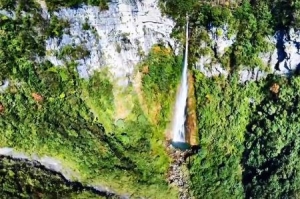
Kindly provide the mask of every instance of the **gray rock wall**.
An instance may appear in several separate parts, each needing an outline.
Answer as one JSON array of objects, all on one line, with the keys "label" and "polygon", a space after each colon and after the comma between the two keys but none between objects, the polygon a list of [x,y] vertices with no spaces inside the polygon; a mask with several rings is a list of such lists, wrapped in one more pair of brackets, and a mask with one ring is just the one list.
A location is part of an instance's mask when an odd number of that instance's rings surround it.
[{"label": "gray rock wall", "polygon": [[[48,52],[46,58],[51,61],[54,65],[63,65],[64,61],[57,58],[54,52],[61,50],[65,45],[83,46],[90,51],[90,55],[82,59],[76,60],[80,76],[86,78],[95,71],[103,67],[108,67],[114,78],[117,78],[119,85],[127,85],[128,78],[125,77],[133,74],[134,67],[141,59],[143,54],[147,54],[153,45],[159,43],[172,46],[174,49],[176,45],[174,40],[170,38],[170,34],[174,25],[173,21],[163,16],[160,11],[156,0],[132,1],[120,0],[118,1],[113,1],[109,3],[109,10],[105,11],[100,11],[99,7],[87,6],[83,5],[82,7],[74,9],[68,8],[64,8],[54,13],[60,18],[66,20],[70,23],[70,28],[63,34],[62,38],[49,38],[46,42],[46,49]],[[92,30],[83,30],[83,23],[88,23]],[[44,7],[44,13],[48,12]],[[44,16],[49,16],[49,13]]]},{"label": "gray rock wall", "polygon": [[[299,69],[300,59],[300,30],[289,29],[291,30],[289,32],[281,31],[277,31],[275,35],[267,38],[266,39],[274,50],[270,52],[266,53],[261,53],[260,58],[264,65],[268,67],[268,71],[264,71],[255,66],[254,69],[248,69],[253,67],[246,66],[241,67],[240,76],[240,81],[245,82],[251,80],[257,80],[266,77],[268,73],[272,73],[287,76]],[[211,40],[211,47],[215,54],[211,55],[200,56],[196,64],[195,63],[195,68],[199,70],[207,76],[228,75],[228,71],[222,67],[221,63],[217,62],[214,56],[221,57],[226,51],[230,47],[234,44],[235,40],[235,35],[231,36],[230,39],[227,35],[228,33],[226,25],[223,27],[211,27],[208,31],[209,36]]]}]

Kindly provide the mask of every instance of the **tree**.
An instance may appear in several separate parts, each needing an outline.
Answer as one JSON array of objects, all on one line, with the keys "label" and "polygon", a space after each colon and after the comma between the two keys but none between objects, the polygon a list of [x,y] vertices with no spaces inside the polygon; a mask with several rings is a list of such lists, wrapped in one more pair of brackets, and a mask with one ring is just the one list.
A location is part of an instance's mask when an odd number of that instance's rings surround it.
[{"label": "tree", "polygon": [[[247,127],[248,131],[246,134],[245,148],[243,162],[245,169],[243,176],[243,181],[247,198],[291,198],[300,188],[300,161],[298,155],[300,152],[300,102],[299,103],[300,95],[298,89],[300,85],[300,77],[293,77],[288,81],[280,80],[276,82],[271,82],[270,87],[266,92],[269,92],[254,113],[251,122]],[[274,96],[274,89],[277,93]],[[280,86],[280,90],[276,89]],[[279,91],[279,96],[277,96]]]}]

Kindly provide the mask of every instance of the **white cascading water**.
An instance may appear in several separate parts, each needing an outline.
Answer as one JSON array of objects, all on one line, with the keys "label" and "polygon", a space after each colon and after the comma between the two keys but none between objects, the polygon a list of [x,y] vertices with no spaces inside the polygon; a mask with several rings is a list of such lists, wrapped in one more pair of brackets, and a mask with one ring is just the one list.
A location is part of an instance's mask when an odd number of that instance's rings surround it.
[{"label": "white cascading water", "polygon": [[174,116],[172,130],[173,133],[173,137],[172,141],[175,142],[185,142],[185,125],[186,115],[185,111],[186,107],[186,103],[188,92],[187,74],[188,60],[187,62],[188,56],[188,21],[187,19],[186,28],[186,43],[185,47],[184,64],[183,68],[182,77],[179,93],[177,94],[175,110],[175,114]]}]

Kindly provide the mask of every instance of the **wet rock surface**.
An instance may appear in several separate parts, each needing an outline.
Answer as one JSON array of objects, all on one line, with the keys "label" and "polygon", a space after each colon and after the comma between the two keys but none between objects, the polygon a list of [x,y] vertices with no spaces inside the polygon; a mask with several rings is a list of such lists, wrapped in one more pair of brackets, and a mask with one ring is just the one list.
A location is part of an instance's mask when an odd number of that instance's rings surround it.
[{"label": "wet rock surface", "polygon": [[172,162],[169,168],[168,177],[167,181],[168,179],[169,184],[170,184],[177,187],[179,191],[179,199],[190,199],[192,198],[190,193],[189,184],[189,177],[188,173],[184,171],[184,168],[186,164],[186,158],[189,153],[191,153],[191,150],[183,151],[178,150],[173,147],[172,145],[168,145],[167,148],[169,154],[172,159]]}]

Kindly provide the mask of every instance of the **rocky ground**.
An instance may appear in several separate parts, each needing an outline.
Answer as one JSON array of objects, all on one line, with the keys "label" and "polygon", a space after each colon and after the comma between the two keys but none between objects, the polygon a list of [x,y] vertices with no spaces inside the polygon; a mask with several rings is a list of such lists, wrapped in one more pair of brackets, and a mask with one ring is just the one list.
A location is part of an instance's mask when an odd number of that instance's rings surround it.
[{"label": "rocky ground", "polygon": [[168,152],[171,158],[172,158],[172,162],[169,169],[168,176],[168,183],[172,185],[178,187],[179,193],[179,199],[191,199],[192,197],[190,193],[189,186],[189,178],[188,173],[184,172],[184,168],[186,164],[186,156],[192,152],[190,150],[186,151],[182,151],[175,149],[170,143],[167,147]]}]

